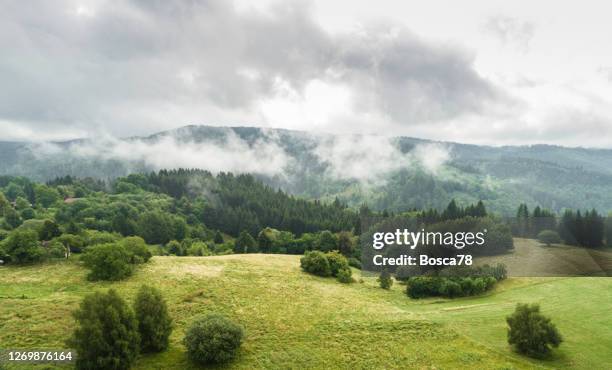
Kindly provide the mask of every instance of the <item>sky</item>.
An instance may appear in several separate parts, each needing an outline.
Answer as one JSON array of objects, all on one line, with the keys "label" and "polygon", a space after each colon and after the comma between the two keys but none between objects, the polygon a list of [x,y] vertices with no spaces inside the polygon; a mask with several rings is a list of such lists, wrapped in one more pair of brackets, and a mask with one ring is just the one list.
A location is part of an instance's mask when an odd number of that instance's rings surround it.
[{"label": "sky", "polygon": [[475,0],[451,1],[325,0],[297,1],[161,0],[121,1],[99,0],[16,1],[0,0],[0,140],[61,140],[82,137],[146,135],[190,124],[271,127],[333,133],[351,133],[422,137],[435,140],[494,145],[523,145],[543,143],[571,146],[612,148],[612,52],[608,36],[612,35],[611,7],[607,1],[522,1]]}]

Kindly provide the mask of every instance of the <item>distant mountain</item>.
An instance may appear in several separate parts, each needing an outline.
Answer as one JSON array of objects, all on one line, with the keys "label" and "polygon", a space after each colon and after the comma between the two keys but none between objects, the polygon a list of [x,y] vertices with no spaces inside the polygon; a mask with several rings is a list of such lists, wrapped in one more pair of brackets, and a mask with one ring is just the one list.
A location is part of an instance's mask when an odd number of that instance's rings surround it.
[{"label": "distant mountain", "polygon": [[248,127],[185,126],[179,129],[161,132],[145,137],[88,139],[50,143],[0,142],[0,175],[26,176],[42,182],[63,175],[111,179],[135,172],[142,172],[172,167],[195,167],[218,171],[255,173],[262,181],[302,197],[330,200],[336,197],[352,206],[356,206],[364,202],[374,208],[398,211],[431,206],[441,208],[453,198],[465,203],[483,199],[489,208],[505,214],[512,214],[520,202],[547,207],[558,211],[564,208],[596,208],[603,212],[612,211],[612,150],[573,148],[546,145],[493,147],[441,142],[405,137],[318,134],[291,130]]}]

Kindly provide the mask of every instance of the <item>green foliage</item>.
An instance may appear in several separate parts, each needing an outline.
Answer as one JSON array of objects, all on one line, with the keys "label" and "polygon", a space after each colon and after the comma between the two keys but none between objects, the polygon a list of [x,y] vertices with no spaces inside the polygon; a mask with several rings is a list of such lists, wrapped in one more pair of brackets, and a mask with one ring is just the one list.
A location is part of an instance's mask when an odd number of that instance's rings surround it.
[{"label": "green foliage", "polygon": [[24,222],[17,211],[15,211],[11,206],[4,211],[4,215],[5,221],[11,229],[17,228],[19,226]]},{"label": "green foliage", "polygon": [[120,238],[119,234],[101,231],[91,230],[87,230],[87,245],[91,246],[101,244],[105,244],[117,242]]},{"label": "green foliage", "polygon": [[384,269],[378,278],[378,280],[380,287],[384,289],[389,290],[393,284],[393,280],[391,275],[387,269]]},{"label": "green foliage", "polygon": [[45,256],[45,251],[41,246],[38,240],[38,235],[35,230],[26,229],[13,231],[3,243],[5,252],[9,257],[11,263],[20,264],[26,264],[40,262],[44,260]]},{"label": "green foliage", "polygon": [[60,229],[59,228],[59,227],[54,221],[50,220],[45,220],[41,229],[39,232],[39,240],[50,240],[62,234]]},{"label": "green foliage", "polygon": [[561,243],[561,238],[557,232],[553,230],[544,230],[537,234],[537,240],[546,245],[549,246],[552,244],[556,244]]},{"label": "green foliage", "polygon": [[355,248],[352,236],[349,232],[343,231],[338,234],[337,243],[339,252],[345,256],[350,258],[353,254]]},{"label": "green foliage", "polygon": [[186,253],[190,256],[207,256],[212,254],[208,247],[205,243],[199,241],[192,243],[187,249]]},{"label": "green foliage", "polygon": [[407,279],[407,287],[406,292],[409,297],[415,299],[428,297],[439,296],[451,298],[466,296],[479,295],[492,288],[497,281],[494,277],[490,276],[460,277],[421,276],[420,276],[415,276]]},{"label": "green foliage", "polygon": [[257,247],[257,243],[251,235],[246,231],[242,231],[239,236],[235,241],[234,246],[234,253],[255,253],[258,251]]},{"label": "green foliage", "polygon": [[140,337],[138,331],[138,323],[133,312],[125,301],[111,288],[107,293],[98,292],[85,296],[78,309],[74,314],[77,324],[75,331],[67,343],[71,348],[76,348],[77,354],[76,369],[129,369],[134,362],[139,352]]},{"label": "green foliage", "polygon": [[268,253],[272,252],[272,248],[274,243],[273,239],[272,234],[274,231],[273,230],[269,228],[264,228],[258,235],[257,242],[259,250],[263,253]]},{"label": "green foliage", "polygon": [[563,340],[561,335],[550,319],[541,314],[539,305],[517,304],[516,308],[514,313],[506,318],[507,323],[509,327],[508,332],[508,343],[516,348],[521,353],[534,357],[542,357],[548,354],[552,347],[557,347],[561,344]]},{"label": "green foliage", "polygon": [[133,267],[130,262],[132,259],[132,254],[122,245],[114,243],[96,245],[88,248],[82,257],[84,263],[91,271],[88,275],[88,280],[106,280],[115,281],[123,279],[131,275],[133,271]]},{"label": "green foliage", "polygon": [[316,275],[320,276],[327,277],[332,275],[330,264],[324,253],[320,251],[308,251],[300,260],[301,268],[306,272]]},{"label": "green foliage", "polygon": [[174,238],[180,240],[183,238],[177,238],[175,234],[173,219],[167,214],[157,211],[149,211],[141,215],[138,221],[137,230],[138,235],[142,237],[149,244],[165,244]]},{"label": "green foliage", "polygon": [[324,252],[328,252],[333,250],[337,250],[337,241],[335,237],[330,231],[326,230],[320,233],[318,242],[317,249]]},{"label": "green foliage", "polygon": [[148,262],[152,255],[149,249],[144,240],[141,237],[134,236],[130,237],[126,237],[117,243],[122,246],[132,255],[130,263],[135,264]]},{"label": "green foliage", "polygon": [[566,210],[561,219],[559,226],[559,234],[566,244],[573,245],[577,245],[592,248],[600,247],[603,245],[604,231],[604,221],[594,208],[593,210],[584,212],[584,217],[579,210],[575,212],[571,210]]},{"label": "green foliage", "polygon": [[39,184],[34,187],[35,194],[36,204],[38,204],[45,208],[49,207],[58,201],[59,201],[60,197],[58,191],[54,188],[45,185]]},{"label": "green foliage", "polygon": [[353,257],[349,257],[351,258],[348,258],[348,262],[349,266],[359,269],[362,269],[362,265],[361,261],[357,258]]},{"label": "green foliage", "polygon": [[169,254],[171,254],[177,256],[182,256],[186,253],[184,249],[181,244],[177,241],[175,240],[171,240],[171,241],[167,243],[166,248]]},{"label": "green foliage", "polygon": [[209,314],[196,319],[187,330],[183,342],[187,349],[188,357],[193,361],[200,364],[224,363],[234,358],[242,342],[244,335],[244,331],[242,327],[236,324],[220,314]]},{"label": "green foliage", "polygon": [[67,249],[61,242],[57,241],[51,241],[47,247],[46,248],[46,253],[48,258],[58,259],[59,258],[65,258],[67,253]]},{"label": "green foliage", "polygon": [[138,324],[138,330],[141,338],[140,347],[142,352],[159,352],[168,348],[169,342],[169,337],[172,331],[172,320],[169,315],[166,303],[158,289],[146,285],[142,285],[137,294],[134,304],[134,310]]},{"label": "green foliage", "polygon": [[222,234],[217,230],[215,233],[214,239],[213,240],[215,244],[220,244],[224,243],[224,240]]},{"label": "green foliage", "polygon": [[71,253],[79,253],[84,249],[85,242],[80,236],[66,233],[59,236],[53,239],[52,241],[57,241],[63,244],[67,248],[69,249]]},{"label": "green foliage", "polygon": [[339,272],[344,269],[348,269],[350,271],[349,265],[346,257],[341,254],[337,251],[332,251],[325,254],[325,256],[328,260],[332,276],[337,276]]},{"label": "green foliage", "polygon": [[354,282],[354,280],[352,277],[352,271],[348,266],[346,267],[341,269],[337,272],[336,277],[339,282],[346,284]]}]

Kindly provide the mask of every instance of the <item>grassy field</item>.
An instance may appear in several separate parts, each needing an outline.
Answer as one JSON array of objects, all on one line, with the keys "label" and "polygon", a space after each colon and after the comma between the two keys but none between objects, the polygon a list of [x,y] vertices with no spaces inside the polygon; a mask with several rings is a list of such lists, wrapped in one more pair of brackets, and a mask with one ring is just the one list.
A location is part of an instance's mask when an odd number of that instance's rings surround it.
[{"label": "grassy field", "polygon": [[[256,254],[209,257],[155,257],[126,281],[115,283],[93,283],[85,280],[86,270],[73,260],[28,267],[0,267],[0,348],[63,348],[75,325],[71,315],[84,295],[98,289],[115,288],[130,302],[140,285],[146,283],[159,287],[166,298],[175,323],[170,349],[163,353],[141,357],[135,367],[142,369],[191,369],[181,342],[186,326],[199,314],[215,311],[223,312],[245,327],[247,335],[238,357],[228,368],[345,368],[490,369],[569,368],[595,369],[612,368],[612,278],[511,278],[499,284],[493,292],[481,297],[450,300],[441,299],[411,300],[404,294],[404,286],[395,284],[390,292],[379,289],[374,277],[349,285],[343,285],[330,278],[320,278],[301,273],[298,256]],[[512,312],[517,302],[540,302],[545,314],[551,316],[566,339],[551,359],[543,361],[530,360],[513,353],[506,343],[505,316]]]}]

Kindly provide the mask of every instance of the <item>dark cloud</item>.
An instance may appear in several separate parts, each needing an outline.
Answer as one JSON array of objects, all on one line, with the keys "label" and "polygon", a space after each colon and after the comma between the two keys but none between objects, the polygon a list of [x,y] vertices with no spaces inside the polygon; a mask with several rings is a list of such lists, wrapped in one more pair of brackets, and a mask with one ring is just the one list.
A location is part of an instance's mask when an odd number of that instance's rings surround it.
[{"label": "dark cloud", "polygon": [[0,61],[0,135],[4,129],[2,121],[25,125],[40,130],[69,126],[82,128],[101,127],[120,135],[148,132],[153,128],[178,126],[190,122],[172,120],[195,120],[202,123],[219,123],[218,117],[246,117],[258,101],[276,94],[279,81],[299,92],[313,79],[346,86],[356,98],[355,111],[376,111],[399,123],[423,123],[482,111],[489,102],[503,99],[493,86],[474,71],[471,54],[452,46],[426,42],[402,28],[384,27],[367,27],[358,32],[347,34],[330,34],[315,22],[307,3],[281,3],[264,12],[236,10],[231,2],[223,0],[193,1],[131,1],[81,2],[64,0],[60,1],[3,2],[3,10],[0,14],[0,49],[3,55]]}]

